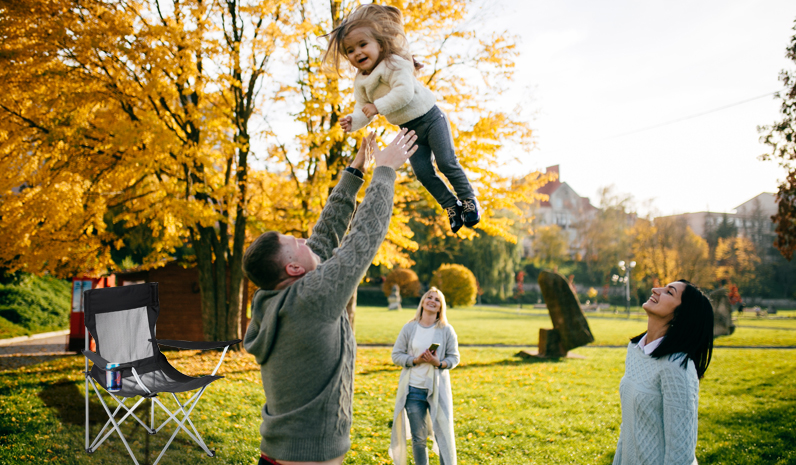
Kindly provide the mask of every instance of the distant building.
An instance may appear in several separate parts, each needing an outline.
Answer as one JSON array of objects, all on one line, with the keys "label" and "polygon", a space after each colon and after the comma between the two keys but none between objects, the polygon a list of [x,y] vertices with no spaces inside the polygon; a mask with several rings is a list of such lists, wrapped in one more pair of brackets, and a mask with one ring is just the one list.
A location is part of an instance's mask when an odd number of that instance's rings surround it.
[{"label": "distant building", "polygon": [[[591,204],[589,198],[578,195],[573,188],[561,180],[559,164],[545,168],[547,173],[555,172],[559,175],[557,179],[542,186],[537,192],[550,196],[548,200],[536,203],[530,207],[529,212],[535,217],[533,223],[535,227],[551,225],[557,225],[567,234],[570,248],[570,254],[574,256],[581,252],[581,245],[577,225],[586,219],[590,218],[598,209]],[[528,257],[532,255],[532,244],[533,238],[530,236],[523,239],[524,256]]]},{"label": "distant building", "polygon": [[706,211],[667,216],[663,218],[680,218],[684,219],[693,232],[701,237],[706,238],[708,231],[715,229],[723,222],[725,217],[737,228],[739,235],[750,239],[756,244],[772,244],[774,240],[774,224],[771,218],[777,211],[775,194],[764,192],[741,204],[734,208],[735,213],[723,213]]}]

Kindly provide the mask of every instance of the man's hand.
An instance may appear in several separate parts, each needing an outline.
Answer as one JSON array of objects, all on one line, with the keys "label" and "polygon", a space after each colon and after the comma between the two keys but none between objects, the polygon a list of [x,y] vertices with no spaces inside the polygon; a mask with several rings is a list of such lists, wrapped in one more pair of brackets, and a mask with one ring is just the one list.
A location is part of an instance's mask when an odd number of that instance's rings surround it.
[{"label": "man's hand", "polygon": [[413,155],[418,148],[415,144],[417,137],[414,131],[407,131],[404,127],[393,140],[385,149],[381,150],[376,149],[374,156],[376,166],[385,166],[396,169],[403,165],[409,157]]},{"label": "man's hand", "polygon": [[362,108],[362,110],[366,117],[370,118],[380,113],[375,105],[376,104],[368,103],[370,104],[365,104]]},{"label": "man's hand", "polygon": [[352,167],[364,173],[368,170],[373,159],[373,154],[376,148],[375,135],[374,133],[369,133],[366,137],[362,139],[360,147],[355,158],[350,165]]},{"label": "man's hand", "polygon": [[339,122],[340,125],[344,131],[345,132],[349,132],[351,131],[352,123],[352,118],[350,115],[342,118]]}]

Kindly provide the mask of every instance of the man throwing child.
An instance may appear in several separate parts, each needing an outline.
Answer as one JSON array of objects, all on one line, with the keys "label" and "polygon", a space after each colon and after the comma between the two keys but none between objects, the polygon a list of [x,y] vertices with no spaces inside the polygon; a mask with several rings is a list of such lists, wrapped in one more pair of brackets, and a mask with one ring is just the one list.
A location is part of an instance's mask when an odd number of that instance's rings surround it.
[{"label": "man throwing child", "polygon": [[[260,464],[296,465],[301,464],[340,465],[349,448],[352,413],[355,341],[346,311],[346,305],[367,270],[386,235],[393,208],[395,172],[416,150],[414,132],[403,129],[384,150],[378,150],[373,134],[364,139],[355,159],[345,171],[331,194],[309,239],[302,239],[272,231],[260,235],[246,251],[243,258],[243,270],[248,279],[260,288],[253,297],[251,320],[244,339],[244,346],[259,362],[266,401],[262,411]],[[367,170],[371,151],[376,165],[371,182],[352,222],[357,193],[363,183],[362,174]],[[343,238],[350,223],[350,232]]]}]

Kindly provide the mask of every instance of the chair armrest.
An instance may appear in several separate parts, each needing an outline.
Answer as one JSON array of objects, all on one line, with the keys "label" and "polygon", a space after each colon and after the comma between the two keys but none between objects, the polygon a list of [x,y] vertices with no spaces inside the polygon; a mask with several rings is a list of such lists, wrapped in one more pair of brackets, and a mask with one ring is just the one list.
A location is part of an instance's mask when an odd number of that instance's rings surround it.
[{"label": "chair armrest", "polygon": [[150,339],[150,342],[154,342],[163,345],[182,349],[195,350],[206,350],[224,348],[241,342],[243,340],[219,341],[198,342],[194,341],[170,340]]},{"label": "chair armrest", "polygon": [[[111,363],[98,354],[90,350],[85,349],[81,352],[95,364],[99,369],[103,371],[107,371],[106,368],[107,364]],[[129,363],[122,363],[110,370],[112,371],[120,371],[126,368],[132,367],[134,363],[127,362]]]}]

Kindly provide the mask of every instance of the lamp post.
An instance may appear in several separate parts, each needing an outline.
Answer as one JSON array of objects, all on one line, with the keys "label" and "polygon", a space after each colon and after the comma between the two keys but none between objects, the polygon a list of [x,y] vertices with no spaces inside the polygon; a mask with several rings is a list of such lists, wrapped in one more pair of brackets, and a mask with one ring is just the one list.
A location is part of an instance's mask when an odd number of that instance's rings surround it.
[{"label": "lamp post", "polygon": [[620,282],[624,282],[626,290],[626,307],[627,317],[630,318],[630,277],[631,271],[636,265],[636,261],[630,261],[628,264],[624,261],[620,261],[618,264],[620,269],[625,273],[624,277],[620,278]]}]

